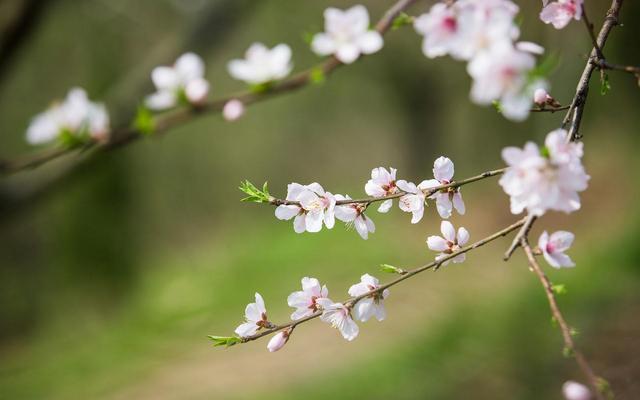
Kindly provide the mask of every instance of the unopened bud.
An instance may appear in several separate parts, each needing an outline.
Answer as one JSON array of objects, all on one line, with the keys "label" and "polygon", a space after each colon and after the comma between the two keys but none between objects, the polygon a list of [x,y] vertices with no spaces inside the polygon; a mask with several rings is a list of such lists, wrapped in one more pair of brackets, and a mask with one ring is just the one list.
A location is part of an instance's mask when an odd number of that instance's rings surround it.
[{"label": "unopened bud", "polygon": [[240,118],[244,113],[245,109],[244,105],[241,101],[236,99],[232,99],[224,105],[222,113],[225,120],[230,121],[234,121]]}]

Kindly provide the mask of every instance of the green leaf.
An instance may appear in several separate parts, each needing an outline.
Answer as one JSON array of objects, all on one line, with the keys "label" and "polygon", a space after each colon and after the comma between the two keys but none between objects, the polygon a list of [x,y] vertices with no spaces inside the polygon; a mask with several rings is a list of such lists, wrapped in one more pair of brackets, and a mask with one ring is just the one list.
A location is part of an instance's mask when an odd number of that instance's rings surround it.
[{"label": "green leaf", "polygon": [[79,147],[87,142],[86,136],[81,133],[75,133],[70,130],[65,128],[61,130],[58,136],[58,140],[60,144],[64,147],[69,149],[73,149]]},{"label": "green leaf", "polygon": [[570,348],[566,346],[563,349],[563,356],[567,358],[570,358],[574,356],[574,351]]},{"label": "green leaf", "polygon": [[552,289],[555,294],[559,295],[563,295],[567,293],[567,290],[565,285],[563,284],[555,284],[557,285],[552,285]]},{"label": "green leaf", "polygon": [[218,336],[210,335],[207,337],[213,341],[213,343],[214,347],[221,346],[229,347],[238,344],[242,342],[241,338],[235,337],[230,337]]},{"label": "green leaf", "polygon": [[256,84],[250,85],[250,91],[254,93],[259,94],[264,93],[270,90],[270,89],[273,85],[272,81],[263,83],[259,84]]},{"label": "green leaf", "polygon": [[310,73],[310,81],[314,84],[321,84],[325,82],[326,78],[325,74],[322,68],[321,67],[317,67],[317,68],[312,69]]},{"label": "green leaf", "polygon": [[391,26],[392,30],[396,30],[402,27],[407,25],[411,25],[413,23],[414,19],[413,17],[403,12],[402,12],[394,19]]},{"label": "green leaf", "polygon": [[609,80],[609,76],[607,73],[603,73],[601,79],[601,95],[605,95],[611,90],[611,86]]},{"label": "green leaf", "polygon": [[[540,149],[540,155],[545,158],[549,159],[550,157],[550,151],[548,147],[546,146],[542,146]],[[564,285],[560,285],[558,286],[562,286]]]},{"label": "green leaf", "polygon": [[381,264],[379,269],[383,272],[390,273],[394,273],[402,275],[406,273],[406,271],[400,268],[387,264]]},{"label": "green leaf", "polygon": [[268,191],[268,185],[266,181],[264,184],[262,190],[258,189],[254,184],[247,180],[240,183],[239,189],[243,192],[248,195],[248,196],[240,200],[243,201],[261,203],[266,203],[270,202],[270,195]]},{"label": "green leaf", "polygon": [[140,133],[144,135],[150,135],[154,132],[155,128],[155,123],[152,112],[148,108],[143,105],[140,105],[137,110],[135,118],[133,124],[133,128]]},{"label": "green leaf", "polygon": [[494,100],[492,103],[492,105],[494,108],[498,113],[502,113],[502,107],[499,100]]}]

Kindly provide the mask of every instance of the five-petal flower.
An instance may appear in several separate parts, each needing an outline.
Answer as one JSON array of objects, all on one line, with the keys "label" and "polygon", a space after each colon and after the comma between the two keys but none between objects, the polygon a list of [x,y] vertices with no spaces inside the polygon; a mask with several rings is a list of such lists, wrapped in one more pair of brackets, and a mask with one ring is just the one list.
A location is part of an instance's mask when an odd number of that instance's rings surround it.
[{"label": "five-petal flower", "polygon": [[[375,316],[378,321],[384,320],[386,315],[384,307],[383,300],[387,298],[389,294],[389,289],[384,289],[384,290],[376,292],[362,299],[355,304],[353,310],[354,318],[363,322],[365,322],[373,316]],[[380,288],[379,280],[368,274],[366,274],[361,276],[361,282],[351,286],[348,292],[350,296],[355,297],[363,295]]]},{"label": "five-petal flower", "polygon": [[304,277],[301,281],[302,287],[302,291],[297,291],[290,294],[287,300],[289,306],[297,309],[291,314],[291,320],[297,320],[312,315],[320,309],[319,302],[318,304],[319,299],[328,299],[328,290],[326,285],[321,286],[319,281],[315,278]]},{"label": "five-petal flower", "polygon": [[557,231],[549,235],[546,230],[539,236],[538,247],[542,253],[546,261],[554,268],[569,267],[575,266],[575,264],[565,252],[571,247],[575,237],[573,233],[565,231]]},{"label": "five-petal flower", "polygon": [[197,105],[205,101],[209,91],[209,83],[204,77],[205,68],[203,60],[197,55],[193,53],[185,53],[177,59],[173,66],[160,66],[153,69],[151,77],[157,91],[146,98],[146,106],[153,110],[165,110],[176,106],[182,98],[192,104]]},{"label": "five-petal flower", "polygon": [[251,85],[261,85],[284,78],[290,73],[293,67],[291,60],[291,50],[289,46],[285,44],[280,44],[271,49],[267,48],[264,44],[256,42],[252,44],[246,52],[244,59],[235,59],[230,61],[227,66],[229,74],[236,79],[244,81]]},{"label": "five-petal flower", "polygon": [[255,293],[255,303],[250,303],[246,306],[245,313],[245,322],[238,326],[235,331],[236,334],[241,337],[248,337],[254,335],[259,330],[263,328],[269,328],[272,324],[268,321],[264,301],[262,297],[259,293]]},{"label": "five-petal flower", "polygon": [[[449,256],[455,252],[460,250],[469,240],[469,232],[464,227],[460,227],[456,233],[454,226],[448,221],[441,221],[441,232],[443,236],[429,236],[427,239],[427,245],[430,250],[442,252],[434,258],[438,261]],[[464,253],[456,256],[451,259],[454,263],[461,263],[466,259],[466,255]],[[450,260],[446,260],[441,265],[447,265]]]}]

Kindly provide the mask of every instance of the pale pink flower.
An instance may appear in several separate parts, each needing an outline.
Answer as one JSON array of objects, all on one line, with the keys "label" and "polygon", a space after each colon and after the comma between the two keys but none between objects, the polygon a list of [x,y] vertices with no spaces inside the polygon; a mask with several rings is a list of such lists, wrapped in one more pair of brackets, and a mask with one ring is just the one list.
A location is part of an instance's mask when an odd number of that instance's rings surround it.
[{"label": "pale pink flower", "polygon": [[301,281],[302,287],[302,291],[297,291],[290,294],[287,300],[289,306],[297,309],[291,315],[291,319],[295,320],[309,316],[313,314],[319,310],[318,299],[326,299],[328,296],[328,290],[326,285],[321,286],[318,280],[314,278],[304,277]]},{"label": "pale pink flower", "polygon": [[190,103],[196,105],[203,103],[206,99],[209,89],[209,83],[204,78],[205,69],[203,60],[197,55],[193,53],[185,53],[177,59],[173,66],[160,66],[153,69],[151,77],[157,91],[146,98],[146,106],[153,110],[163,110],[175,107],[182,96]]},{"label": "pale pink flower", "polygon": [[518,214],[526,209],[530,214],[541,216],[548,210],[562,211],[568,213],[578,210],[581,205],[578,193],[586,189],[590,178],[585,172],[580,159],[582,152],[581,144],[560,142],[561,131],[553,131],[547,137],[549,144],[547,154],[543,154],[536,144],[528,141],[523,149],[508,147],[502,150],[502,156],[509,167],[499,182],[505,192],[510,196],[512,213]]},{"label": "pale pink flower", "polygon": [[[438,213],[444,220],[450,217],[454,208],[457,210],[460,215],[465,215],[465,206],[459,188],[451,188],[442,189],[433,194],[430,198],[435,199]],[[431,188],[451,183],[454,175],[454,164],[449,158],[442,156],[434,161],[433,173],[435,178],[427,181],[426,187]]]},{"label": "pale pink flower", "polygon": [[[354,226],[359,235],[365,240],[368,238],[368,234],[375,232],[375,223],[367,216],[364,213],[366,209],[366,205],[359,203],[350,203],[352,204],[337,205],[335,208],[335,218]],[[349,196],[343,196],[337,193],[335,196],[336,201],[351,200]]]},{"label": "pale pink flower", "polygon": [[222,113],[224,119],[231,122],[237,120],[244,114],[245,110],[245,106],[240,100],[236,99],[232,99],[225,103]]},{"label": "pale pink flower", "polygon": [[[373,168],[371,175],[371,179],[365,184],[365,192],[369,195],[375,197],[382,197],[392,195],[398,192],[398,189],[396,185],[396,174],[397,170],[394,168],[390,168],[389,171],[383,167]],[[392,200],[390,199],[382,202],[378,209],[379,212],[384,213],[388,212],[392,205]]]},{"label": "pale pink flower", "polygon": [[291,333],[291,329],[287,329],[278,333],[271,338],[267,345],[268,351],[273,352],[280,350],[286,344],[289,339]]},{"label": "pale pink flower", "polygon": [[460,30],[461,28],[458,20],[459,8],[456,4],[450,5],[442,3],[435,3],[431,8],[429,12],[421,15],[415,19],[414,24],[415,31],[424,36],[422,50],[426,57],[433,58],[449,54],[457,58],[457,49],[460,44],[461,39]]},{"label": "pale pink flower", "polygon": [[335,210],[335,197],[329,192],[325,192],[321,185],[314,183],[305,186],[297,183],[292,183],[288,185],[288,191],[286,200],[299,202],[299,204],[280,205],[276,208],[275,213],[276,217],[281,220],[287,220],[294,219],[294,229],[296,233],[309,232],[320,232],[323,222],[329,230],[334,227],[335,221],[334,208]]},{"label": "pale pink flower", "polygon": [[342,335],[346,340],[351,341],[356,338],[359,332],[358,326],[351,317],[350,309],[342,303],[333,303],[328,299],[321,299],[319,302],[323,308],[323,313],[320,317],[322,321],[330,323],[332,327],[338,329]]},{"label": "pale pink flower", "polygon": [[369,15],[367,9],[361,5],[356,5],[346,10],[342,10],[330,7],[324,11],[325,27],[325,32],[316,34],[313,38],[311,45],[312,49],[316,54],[324,56],[333,54],[341,63],[350,64],[359,58],[360,54],[371,54],[380,50],[383,45],[383,39],[379,32],[369,29]]},{"label": "pale pink flower", "polygon": [[534,95],[534,101],[537,105],[541,106],[545,105],[550,97],[546,90],[543,88],[539,88],[535,90]]},{"label": "pale pink flower", "polygon": [[90,101],[84,89],[75,87],[70,90],[63,102],[55,104],[44,112],[35,116],[27,129],[26,135],[28,143],[36,145],[46,143],[56,140],[64,133],[69,134],[81,141],[88,138],[98,141],[108,141],[110,126],[109,114],[103,104]]},{"label": "pale pink flower", "polygon": [[251,45],[246,52],[244,59],[235,59],[230,61],[227,65],[228,73],[235,79],[243,81],[251,85],[259,85],[282,79],[290,73],[293,67],[291,60],[292,53],[290,47],[285,44],[281,44],[277,45],[271,49],[267,48],[264,44],[257,42]]},{"label": "pale pink flower", "polygon": [[550,235],[545,230],[541,235],[538,242],[538,247],[542,252],[545,259],[553,268],[572,267],[576,265],[565,252],[571,247],[575,237],[573,233],[565,231],[559,231],[555,232]]},{"label": "pale pink flower", "polygon": [[590,390],[584,385],[574,381],[568,381],[563,384],[562,389],[563,394],[566,400],[589,400],[592,398]]},{"label": "pale pink flower", "polygon": [[429,181],[422,181],[417,187],[414,183],[403,180],[399,180],[397,183],[398,188],[407,194],[403,195],[399,200],[399,208],[403,211],[412,213],[411,223],[414,224],[418,223],[423,217],[426,197],[425,190],[429,188]]},{"label": "pale pink flower", "polygon": [[515,48],[520,51],[528,53],[535,55],[541,55],[544,53],[545,49],[541,46],[535,43],[527,41],[520,41],[515,44]]},{"label": "pale pink flower", "polygon": [[[389,294],[389,289],[384,289],[383,291],[375,293],[367,297],[362,299],[355,304],[353,312],[355,319],[360,321],[365,322],[374,315],[379,322],[385,319],[386,313],[384,307],[383,300],[387,298]],[[361,282],[351,286],[348,292],[350,296],[357,297],[377,289],[380,287],[379,280],[368,274],[366,274],[361,277]]]},{"label": "pale pink flower", "polygon": [[241,337],[248,337],[254,335],[259,330],[263,328],[267,328],[271,326],[271,324],[268,320],[265,306],[263,298],[259,293],[255,293],[255,303],[250,303],[246,306],[245,313],[245,322],[238,326],[235,331],[236,334]]},{"label": "pale pink flower", "polygon": [[551,2],[544,6],[540,14],[540,19],[546,24],[552,24],[557,29],[561,29],[567,26],[571,19],[580,20],[582,14],[583,0],[560,0]]},{"label": "pale pink flower", "polygon": [[[469,240],[469,232],[464,227],[460,227],[456,233],[454,226],[448,221],[441,221],[441,232],[443,236],[429,236],[427,239],[427,245],[430,250],[442,252],[434,258],[438,261],[461,249]],[[455,263],[460,263],[466,260],[466,255],[462,253],[451,259]],[[441,265],[447,265],[450,260],[446,260]]]}]

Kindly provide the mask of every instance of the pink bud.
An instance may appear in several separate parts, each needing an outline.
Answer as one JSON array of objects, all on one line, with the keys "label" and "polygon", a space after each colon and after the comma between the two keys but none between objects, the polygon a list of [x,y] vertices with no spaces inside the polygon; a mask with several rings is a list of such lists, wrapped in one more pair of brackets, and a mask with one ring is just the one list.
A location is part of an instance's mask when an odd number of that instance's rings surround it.
[{"label": "pink bud", "polygon": [[225,120],[230,121],[234,121],[240,118],[244,113],[245,108],[243,103],[239,100],[233,98],[224,105],[222,113]]},{"label": "pink bud", "polygon": [[564,397],[568,400],[591,400],[591,393],[587,387],[579,383],[572,381],[568,381],[563,384],[562,390]]},{"label": "pink bud", "polygon": [[534,102],[539,105],[545,105],[549,96],[545,89],[541,88],[539,88],[535,90],[534,95]]},{"label": "pink bud", "polygon": [[282,331],[273,336],[269,342],[267,346],[269,352],[274,352],[280,350],[287,342],[288,341],[290,332],[288,331]]}]

